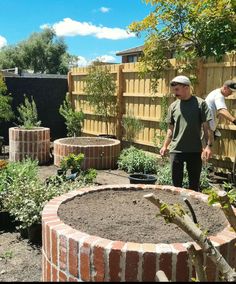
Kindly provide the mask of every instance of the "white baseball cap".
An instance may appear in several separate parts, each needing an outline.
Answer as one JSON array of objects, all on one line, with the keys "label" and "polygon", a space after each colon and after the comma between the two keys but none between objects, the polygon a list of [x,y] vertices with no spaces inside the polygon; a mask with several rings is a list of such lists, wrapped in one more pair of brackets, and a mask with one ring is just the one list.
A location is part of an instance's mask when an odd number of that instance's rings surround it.
[{"label": "white baseball cap", "polygon": [[174,83],[178,83],[190,86],[191,84],[190,79],[187,77],[182,75],[178,75],[180,76],[177,76],[171,80],[170,85],[172,85]]},{"label": "white baseball cap", "polygon": [[232,92],[236,92],[236,81],[232,80],[228,80],[224,82],[224,85],[228,87]]}]

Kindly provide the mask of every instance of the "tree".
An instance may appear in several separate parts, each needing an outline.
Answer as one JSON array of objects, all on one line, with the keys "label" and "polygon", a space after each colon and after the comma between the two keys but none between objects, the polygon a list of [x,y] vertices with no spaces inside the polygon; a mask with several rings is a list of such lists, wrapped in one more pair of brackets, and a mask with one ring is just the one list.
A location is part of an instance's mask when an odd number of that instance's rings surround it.
[{"label": "tree", "polygon": [[16,66],[22,69],[29,69],[36,73],[67,74],[69,69],[69,65],[73,60],[75,56],[69,55],[66,51],[67,47],[63,39],[57,37],[53,29],[47,28],[41,32],[37,33],[33,33],[28,39],[19,43],[15,46],[4,47],[0,52],[0,68],[4,69],[16,67]]},{"label": "tree", "polygon": [[137,33],[146,32],[147,35],[144,48],[144,56],[141,61],[141,70],[145,73],[150,73],[154,89],[157,84],[157,79],[161,77],[165,69],[169,66],[168,57],[174,52],[175,56],[179,63],[177,67],[179,72],[186,70],[193,70],[195,66],[195,59],[199,57],[202,58],[207,58],[214,55],[219,61],[225,53],[235,49],[236,41],[236,15],[236,4],[235,0],[183,0],[179,1],[173,0],[145,0],[145,3],[153,5],[154,9],[146,18],[139,22],[134,22],[129,26],[130,30]]},{"label": "tree", "polygon": [[68,96],[67,95],[65,100],[64,100],[62,105],[60,105],[59,112],[65,119],[65,123],[67,128],[67,135],[68,137],[77,136],[75,137],[81,136],[83,124],[85,116],[82,110],[78,111],[80,112],[74,110]]},{"label": "tree", "polygon": [[95,66],[90,66],[89,73],[86,78],[86,86],[84,90],[87,95],[87,99],[90,105],[95,108],[95,113],[101,115],[105,122],[106,128],[106,133],[108,136],[108,127],[109,121],[111,116],[117,115],[117,100],[115,95],[116,85],[114,81],[112,76],[107,68],[103,69]]},{"label": "tree", "polygon": [[9,96],[11,95],[7,95],[7,87],[4,80],[3,76],[0,73],[0,122],[3,121],[10,121],[13,117],[14,119],[14,114],[12,110],[11,105],[12,97]]}]

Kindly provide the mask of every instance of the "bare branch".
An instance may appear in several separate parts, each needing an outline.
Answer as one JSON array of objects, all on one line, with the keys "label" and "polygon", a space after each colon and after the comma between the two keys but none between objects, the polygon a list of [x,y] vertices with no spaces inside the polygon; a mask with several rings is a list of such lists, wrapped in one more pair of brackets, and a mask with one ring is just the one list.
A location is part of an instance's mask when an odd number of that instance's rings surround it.
[{"label": "bare branch", "polygon": [[174,210],[167,204],[162,201],[152,194],[148,194],[144,196],[144,197],[155,205],[160,209],[161,214],[171,222],[177,225],[193,239],[202,249],[207,255],[217,266],[222,275],[226,280],[230,282],[232,281],[236,281],[236,274],[234,270],[229,265],[222,255],[215,247],[211,241],[206,236],[193,222],[189,216],[181,211],[181,213]]},{"label": "bare branch", "polygon": [[222,190],[220,191],[218,191],[219,202],[220,202],[222,209],[227,219],[234,230],[236,233],[236,217],[233,210],[231,205],[230,202],[229,198],[226,192]]}]

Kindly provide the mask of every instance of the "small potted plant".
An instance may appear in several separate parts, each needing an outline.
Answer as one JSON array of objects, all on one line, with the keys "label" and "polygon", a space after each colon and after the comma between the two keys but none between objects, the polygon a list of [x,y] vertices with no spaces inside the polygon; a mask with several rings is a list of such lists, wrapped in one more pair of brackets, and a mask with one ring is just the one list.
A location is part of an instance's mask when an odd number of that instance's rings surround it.
[{"label": "small potted plant", "polygon": [[46,127],[40,127],[41,123],[38,119],[37,109],[33,98],[31,96],[31,102],[28,97],[24,96],[24,103],[20,104],[17,109],[19,113],[19,117],[18,118],[19,124],[17,127],[13,127],[9,128],[9,161],[21,161],[27,157],[29,157],[35,160],[38,160],[39,164],[46,164],[50,159],[50,129]]},{"label": "small potted plant", "polygon": [[129,174],[128,178],[129,178],[131,184],[155,184],[157,180],[156,176],[155,175],[157,171],[157,161],[155,157],[150,154],[145,153],[143,150],[138,149],[133,146],[130,147],[122,150],[118,160],[118,168],[123,170]]}]

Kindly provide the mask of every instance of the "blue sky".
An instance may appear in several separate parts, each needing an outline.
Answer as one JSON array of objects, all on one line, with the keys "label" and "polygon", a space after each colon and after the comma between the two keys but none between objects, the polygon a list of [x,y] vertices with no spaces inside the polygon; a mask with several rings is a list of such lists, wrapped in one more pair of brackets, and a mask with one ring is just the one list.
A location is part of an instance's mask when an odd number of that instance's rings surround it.
[{"label": "blue sky", "polygon": [[0,0],[0,48],[5,45],[14,45],[27,38],[34,32],[40,32],[46,25],[54,28],[58,36],[63,36],[68,48],[68,52],[80,58],[80,65],[86,64],[90,61],[98,58],[108,62],[120,62],[121,58],[115,55],[116,52],[138,46],[144,44],[144,37],[138,38],[133,35],[126,32],[127,28],[132,22],[141,20],[150,13],[152,9],[151,5],[147,5],[141,0],[50,0]]}]

